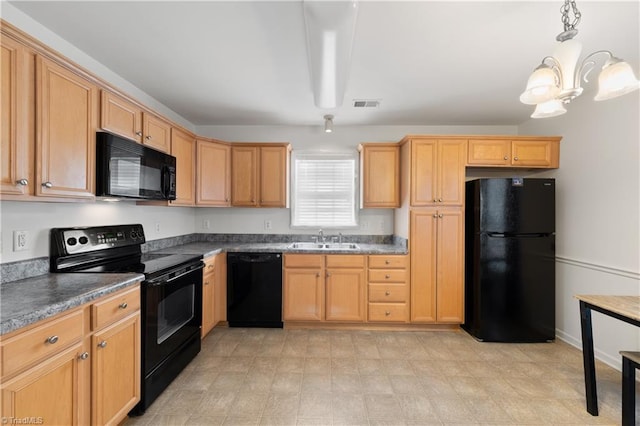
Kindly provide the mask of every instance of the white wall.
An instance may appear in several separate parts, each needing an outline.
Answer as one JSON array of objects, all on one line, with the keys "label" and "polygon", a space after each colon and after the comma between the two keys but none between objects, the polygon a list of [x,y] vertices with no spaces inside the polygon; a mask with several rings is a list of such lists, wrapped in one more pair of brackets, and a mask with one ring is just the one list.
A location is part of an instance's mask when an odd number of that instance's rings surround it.
[{"label": "white wall", "polygon": [[[560,168],[546,175],[556,178],[557,202],[557,284],[556,323],[558,337],[576,346],[581,343],[578,303],[573,296],[577,294],[615,294],[640,295],[640,134],[638,117],[640,117],[640,93],[602,102],[593,101],[593,93],[586,93],[569,105],[566,115],[554,118],[528,121],[519,127],[519,134],[562,135]],[[640,329],[596,313],[593,317],[594,341],[598,358],[620,369],[619,350],[640,350]]]},{"label": "white wall", "polygon": [[[3,263],[40,257],[49,256],[49,229],[55,227],[90,226],[137,223],[143,224],[147,240],[151,240],[194,233],[193,208],[180,207],[139,206],[132,202],[58,203],[20,202],[0,201],[1,247],[0,262]],[[27,250],[13,252],[13,233],[16,230],[28,231]]]}]

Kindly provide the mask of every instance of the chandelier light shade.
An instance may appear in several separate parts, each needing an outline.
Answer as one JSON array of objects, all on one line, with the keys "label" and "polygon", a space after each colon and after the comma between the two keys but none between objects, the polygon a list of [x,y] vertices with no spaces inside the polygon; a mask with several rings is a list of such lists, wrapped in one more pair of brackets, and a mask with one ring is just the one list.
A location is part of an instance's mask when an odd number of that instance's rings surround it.
[{"label": "chandelier light shade", "polygon": [[[598,101],[610,99],[632,92],[640,88],[640,81],[636,78],[630,65],[622,60],[613,56],[610,51],[602,50],[591,53],[579,62],[582,49],[581,43],[573,39],[579,31],[575,28],[581,17],[574,0],[565,0],[561,9],[564,31],[556,37],[558,44],[552,56],[546,56],[528,79],[526,89],[520,96],[520,101],[525,104],[536,105],[532,118],[541,118],[552,117],[567,113],[564,104],[568,104],[574,99],[582,94],[581,81],[588,82],[587,76],[596,66],[596,57],[603,56],[607,57],[598,77],[598,92],[594,99]],[[569,16],[570,11],[574,17],[572,22]]]},{"label": "chandelier light shade", "polygon": [[324,118],[325,122],[324,123],[324,129],[325,133],[332,133],[333,131],[333,120],[334,116],[332,115],[325,115]]}]

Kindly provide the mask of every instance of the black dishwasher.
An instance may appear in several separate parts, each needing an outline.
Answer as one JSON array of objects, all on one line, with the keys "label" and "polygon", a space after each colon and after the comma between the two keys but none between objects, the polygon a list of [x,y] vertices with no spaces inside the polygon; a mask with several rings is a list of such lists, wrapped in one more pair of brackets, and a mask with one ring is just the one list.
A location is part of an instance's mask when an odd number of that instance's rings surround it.
[{"label": "black dishwasher", "polygon": [[229,252],[227,256],[227,319],[230,327],[261,327],[282,328],[282,253],[263,253]]}]

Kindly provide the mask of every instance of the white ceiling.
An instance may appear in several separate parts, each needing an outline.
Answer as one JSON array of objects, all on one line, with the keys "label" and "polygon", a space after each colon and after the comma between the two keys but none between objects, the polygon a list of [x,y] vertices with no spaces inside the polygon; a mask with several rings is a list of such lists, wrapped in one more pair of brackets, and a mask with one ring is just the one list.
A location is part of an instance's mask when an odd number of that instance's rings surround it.
[{"label": "white ceiling", "polygon": [[[88,54],[195,125],[317,125],[325,114],[335,114],[335,125],[515,125],[527,120],[533,109],[517,100],[530,73],[545,56],[552,54],[556,35],[562,31],[560,10],[563,0],[494,2],[374,1],[361,0],[344,103],[341,107],[329,110],[315,108],[307,59],[302,1],[143,1],[139,2],[121,1],[10,1],[13,5]],[[639,1],[577,1],[582,17],[577,38],[584,45],[583,54],[606,48],[630,63],[638,76],[640,60]],[[379,99],[382,103],[378,109],[354,109],[353,99]],[[583,97],[594,97],[596,81],[588,83]]]}]

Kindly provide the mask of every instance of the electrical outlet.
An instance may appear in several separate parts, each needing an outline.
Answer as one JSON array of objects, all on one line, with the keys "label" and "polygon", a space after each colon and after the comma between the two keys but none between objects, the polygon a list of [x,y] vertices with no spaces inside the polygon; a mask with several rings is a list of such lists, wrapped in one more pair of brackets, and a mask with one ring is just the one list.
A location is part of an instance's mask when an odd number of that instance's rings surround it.
[{"label": "electrical outlet", "polygon": [[206,229],[210,229],[210,220],[206,219],[204,220],[203,221],[203,228]]},{"label": "electrical outlet", "polygon": [[271,230],[272,228],[272,222],[269,220],[265,220],[264,223],[264,229],[267,230]]},{"label": "electrical outlet", "polygon": [[16,251],[22,251],[27,250],[28,241],[27,236],[28,238],[28,232],[26,231],[14,231],[13,234],[13,250]]},{"label": "electrical outlet", "polygon": [[158,223],[155,224],[155,229],[158,234],[160,231],[160,224]]}]

